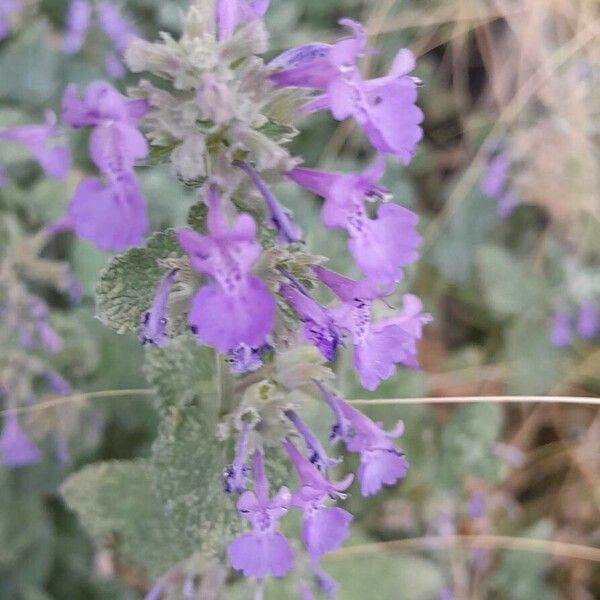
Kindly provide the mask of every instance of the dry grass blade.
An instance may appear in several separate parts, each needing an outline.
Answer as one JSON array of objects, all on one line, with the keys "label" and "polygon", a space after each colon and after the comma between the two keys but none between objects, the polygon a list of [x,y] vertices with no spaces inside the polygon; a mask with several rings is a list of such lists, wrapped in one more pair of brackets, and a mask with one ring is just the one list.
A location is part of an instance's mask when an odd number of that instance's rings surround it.
[{"label": "dry grass blade", "polygon": [[600,548],[572,543],[530,538],[488,535],[456,535],[454,536],[428,536],[350,546],[337,551],[334,556],[342,556],[378,552],[384,550],[437,549],[461,546],[492,549],[513,550],[535,552],[570,558],[600,562]]}]

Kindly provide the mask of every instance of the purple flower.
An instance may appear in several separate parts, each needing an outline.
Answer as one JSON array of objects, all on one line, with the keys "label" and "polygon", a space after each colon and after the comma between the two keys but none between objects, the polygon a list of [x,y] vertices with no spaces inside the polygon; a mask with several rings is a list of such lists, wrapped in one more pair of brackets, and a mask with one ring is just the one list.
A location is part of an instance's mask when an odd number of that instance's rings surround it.
[{"label": "purple flower", "polygon": [[235,350],[241,343],[257,348],[264,344],[274,325],[276,306],[275,301],[263,280],[251,274],[251,267],[260,256],[261,248],[256,239],[256,223],[248,214],[239,215],[231,225],[226,221],[217,187],[211,186],[208,195],[209,214],[208,219],[209,235],[201,235],[187,228],[179,230],[178,237],[181,247],[189,254],[192,266],[197,271],[211,276],[212,282],[200,288],[192,302],[188,318],[190,326],[200,341],[221,351]]},{"label": "purple flower", "polygon": [[246,481],[251,467],[245,462],[248,448],[248,443],[249,427],[248,423],[244,421],[236,443],[234,459],[233,463],[227,466],[224,472],[223,483],[223,488],[226,493],[236,492],[240,493],[246,490],[247,486]]},{"label": "purple flower", "polygon": [[111,2],[106,1],[99,3],[98,12],[99,26],[111,42],[118,54],[122,55],[126,49],[132,37],[139,37],[139,31],[129,17],[122,14],[117,5]]},{"label": "purple flower", "polygon": [[516,194],[512,190],[508,190],[498,199],[497,208],[497,212],[500,217],[504,219],[509,217],[514,211],[518,205],[518,200]]},{"label": "purple flower", "polygon": [[105,64],[105,71],[111,78],[116,79],[120,79],[124,78],[127,72],[126,68],[123,62],[118,55],[111,51],[107,51],[105,55],[104,66]]},{"label": "purple flower", "polygon": [[324,593],[330,600],[336,597],[339,586],[336,580],[330,575],[317,563],[313,561],[312,568],[314,576],[318,589]]},{"label": "purple flower", "polygon": [[118,250],[141,243],[148,228],[148,221],[146,203],[136,178],[132,175],[117,182],[110,181],[106,184],[93,177],[83,179],[79,184],[69,205],[67,213],[70,225],[80,238],[94,242],[98,248],[105,251]]},{"label": "purple flower", "polygon": [[257,450],[254,454],[254,467],[255,487],[254,491],[245,491],[238,500],[237,506],[240,513],[252,526],[253,530],[238,537],[228,546],[228,556],[234,569],[242,571],[245,576],[251,576],[261,579],[268,575],[279,577],[286,575],[293,567],[294,555],[288,539],[276,529],[277,521],[287,512],[291,499],[290,491],[285,487],[281,487],[274,498],[269,497],[267,480],[261,453]]},{"label": "purple flower", "polygon": [[154,584],[148,592],[144,599],[145,600],[158,600],[162,597],[163,591],[163,582],[160,580],[154,583]]},{"label": "purple flower", "polygon": [[112,86],[108,83],[103,81],[94,81],[87,87],[82,97],[79,96],[75,85],[71,84],[66,88],[62,101],[62,109],[63,119],[73,127],[100,125],[110,122],[118,122],[130,125],[136,125],[149,109],[148,103],[144,100],[131,100],[121,94]]},{"label": "purple flower", "polygon": [[2,459],[2,463],[10,467],[20,467],[36,463],[41,460],[41,452],[24,431],[20,427],[17,416],[14,412],[10,412],[5,416],[4,427],[0,436],[0,455]]},{"label": "purple flower", "polygon": [[302,455],[290,440],[284,440],[283,446],[292,461],[300,479],[300,487],[292,496],[292,505],[303,512],[302,540],[313,560],[317,560],[326,552],[336,550],[349,535],[349,526],[353,517],[349,512],[338,507],[325,506],[325,499],[341,496],[343,491],[347,489],[353,480],[353,475],[349,474],[341,482],[330,482],[316,466]]},{"label": "purple flower", "polygon": [[142,345],[148,344],[152,344],[158,347],[162,347],[168,344],[170,338],[167,331],[168,325],[168,302],[171,289],[174,283],[176,274],[180,269],[172,269],[164,275],[159,284],[152,305],[149,310],[145,311],[141,318],[141,324],[140,341]]},{"label": "purple flower", "polygon": [[479,489],[473,492],[469,498],[468,507],[468,511],[469,515],[473,518],[481,518],[485,516],[486,510],[486,494],[484,490]]},{"label": "purple flower", "polygon": [[51,369],[47,369],[44,373],[44,378],[48,387],[52,392],[56,394],[63,395],[69,394],[72,390],[71,386],[68,381],[62,377],[59,373]]},{"label": "purple flower", "polygon": [[[35,332],[39,340],[41,346],[45,352],[54,353],[60,351],[63,345],[63,341],[57,333],[48,322],[48,306],[41,298],[31,297],[28,307],[28,316],[32,319]],[[25,340],[24,346],[27,347],[27,340]]]},{"label": "purple flower", "polygon": [[335,359],[337,348],[340,342],[341,334],[332,316],[326,308],[320,305],[298,281],[288,274],[291,284],[281,284],[279,292],[294,309],[304,324],[304,335],[307,340],[313,342],[325,358],[331,362]]},{"label": "purple flower", "polygon": [[507,186],[508,174],[510,164],[507,152],[502,152],[492,157],[488,161],[486,165],[483,178],[481,182],[481,189],[484,194],[491,198],[500,199]]},{"label": "purple flower", "polygon": [[129,100],[106,82],[92,82],[80,99],[74,86],[70,85],[65,92],[62,105],[64,119],[74,127],[94,126],[90,139],[90,156],[98,168],[107,178],[106,184],[95,178],[87,178],[81,181],[69,205],[66,224],[75,230],[79,237],[93,241],[101,250],[119,250],[141,242],[148,227],[146,203],[134,173],[134,163],[148,155],[148,146],[144,136],[137,130],[137,123],[149,108],[145,101]]},{"label": "purple flower", "polygon": [[571,316],[566,311],[558,310],[554,313],[551,334],[551,341],[554,346],[559,347],[565,347],[570,345],[572,337],[571,324]]},{"label": "purple flower", "polygon": [[287,174],[289,178],[312,192],[325,198],[321,215],[323,224],[327,227],[345,229],[349,236],[349,249],[361,271],[367,276],[377,281],[397,281],[403,276],[400,268],[413,262],[418,258],[417,248],[422,240],[416,229],[418,218],[415,213],[397,204],[390,202],[384,202],[379,206],[375,218],[370,218],[367,211],[366,200],[370,200],[387,197],[390,193],[378,184],[385,170],[385,161],[381,155],[373,164],[361,174],[325,172],[304,168],[295,168]]},{"label": "purple flower", "polygon": [[217,35],[218,40],[224,40],[231,36],[237,27],[242,23],[248,22],[262,18],[266,13],[269,6],[270,0],[216,0],[215,12]]},{"label": "purple flower", "polygon": [[400,479],[404,478],[409,465],[402,451],[394,444],[392,440],[402,435],[404,428],[403,422],[399,421],[391,431],[387,432],[379,425],[341,399],[333,395],[320,384],[315,382],[337,419],[336,424],[332,427],[331,441],[343,440],[348,451],[360,453],[360,465],[357,473],[360,483],[362,496],[367,496],[375,494],[385,485],[393,485]]},{"label": "purple flower", "polygon": [[270,222],[273,227],[278,233],[279,241],[283,243],[299,243],[303,241],[301,229],[291,220],[291,211],[282,206],[277,199],[257,173],[248,163],[240,160],[234,160],[233,164],[243,170],[248,176],[264,198]]},{"label": "purple flower", "polygon": [[294,425],[304,441],[306,447],[309,452],[309,459],[321,472],[326,473],[329,467],[339,464],[340,459],[331,459],[327,454],[320,441],[300,417],[293,409],[285,410],[285,414]]},{"label": "purple flower", "polygon": [[12,21],[15,15],[19,14],[23,8],[22,0],[0,0],[0,40],[5,39],[10,34],[13,25]]},{"label": "purple flower", "polygon": [[71,165],[71,155],[68,147],[61,145],[50,145],[50,139],[57,135],[56,116],[52,111],[46,111],[46,123],[41,124],[18,126],[0,130],[0,138],[24,145],[40,165],[47,176],[58,179],[65,179]]},{"label": "purple flower", "polygon": [[406,164],[410,161],[423,134],[420,125],[423,119],[423,113],[416,105],[418,80],[407,75],[415,66],[415,58],[408,49],[401,49],[395,57],[389,76],[364,81],[357,66],[357,59],[366,52],[366,36],[363,26],[350,19],[341,19],[340,24],[352,29],[353,37],[343,39],[331,46],[323,44],[306,44],[288,51],[270,63],[277,70],[271,77],[276,84],[322,89],[324,93],[312,100],[303,109],[307,111],[330,110],[336,121],[354,117],[364,131],[372,145],[381,152],[395,154]]},{"label": "purple flower", "polygon": [[597,304],[594,300],[585,300],[580,305],[577,320],[577,332],[582,338],[589,339],[594,338],[600,330],[600,311]]},{"label": "purple flower", "polygon": [[396,364],[403,364],[418,369],[417,350],[417,342],[421,337],[423,324],[430,320],[430,315],[422,313],[422,302],[413,294],[406,294],[403,299],[404,307],[397,315],[374,323],[371,322],[371,306],[374,300],[385,296],[386,289],[382,290],[368,280],[355,281],[317,265],[313,269],[322,282],[331,289],[341,301],[339,305],[329,309],[338,327],[348,332],[351,336],[354,349],[353,361],[363,386],[370,390],[376,389],[380,382],[394,375]]},{"label": "purple flower", "polygon": [[80,50],[84,42],[90,24],[91,10],[91,6],[89,0],[71,0],[68,8],[66,25],[67,31],[63,37],[61,46],[63,51],[68,54],[75,54]]},{"label": "purple flower", "polygon": [[240,344],[238,347],[228,352],[227,361],[229,365],[229,371],[234,374],[241,374],[255,371],[263,366],[263,354],[271,348],[270,344],[265,344],[257,348],[251,347],[245,344]]}]

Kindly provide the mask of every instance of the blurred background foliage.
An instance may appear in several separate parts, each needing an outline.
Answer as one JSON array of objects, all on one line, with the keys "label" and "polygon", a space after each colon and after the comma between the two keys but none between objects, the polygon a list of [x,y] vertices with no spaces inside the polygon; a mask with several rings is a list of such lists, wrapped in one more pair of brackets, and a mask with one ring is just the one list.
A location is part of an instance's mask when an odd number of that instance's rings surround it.
[{"label": "blurred background foliage", "polygon": [[[369,73],[381,73],[399,46],[409,46],[418,57],[416,74],[423,80],[419,101],[425,112],[425,140],[407,169],[390,160],[386,181],[399,202],[420,213],[424,257],[410,272],[404,286],[423,298],[434,319],[421,346],[421,371],[402,371],[370,395],[361,389],[345,355],[337,368],[348,398],[398,398],[500,395],[599,396],[600,350],[596,342],[575,337],[566,348],[551,344],[552,315],[599,294],[600,221],[599,217],[598,131],[600,76],[598,59],[599,7],[593,0],[301,0],[273,0],[267,21],[273,34],[273,53],[307,40],[334,40],[339,16],[362,19],[380,52],[366,58]],[[326,567],[343,583],[340,598],[352,600],[376,594],[382,599],[429,600],[451,598],[524,600],[562,598],[586,600],[600,595],[600,579],[592,561],[540,552],[454,546],[448,549],[425,539],[404,547],[393,540],[460,534],[562,540],[593,548],[600,542],[598,469],[600,420],[592,406],[549,404],[404,404],[400,401],[364,409],[387,424],[401,417],[407,425],[403,445],[412,467],[405,482],[367,501],[353,494],[347,501],[356,517],[351,547],[327,558]],[[86,522],[85,486],[77,490],[83,523],[97,536],[93,542],[60,498],[57,490],[68,473],[97,460],[146,458],[157,433],[157,417],[147,395],[64,402],[44,407],[45,395],[27,418],[47,458],[40,464],[22,469],[0,468],[0,599],[21,600],[139,599],[158,572],[164,539],[152,533],[153,509],[123,502],[119,486],[94,487],[94,471],[83,470],[92,500],[110,506],[121,502],[120,514],[103,520],[96,510]],[[10,35],[0,43],[0,127],[40,121],[45,108],[59,109],[62,92],[69,81],[81,86],[104,76],[105,38],[93,31],[81,52],[71,56],[59,52],[68,2],[61,0],[26,1]],[[49,291],[40,291],[52,308],[51,321],[66,343],[52,363],[80,391],[147,388],[137,339],[112,333],[94,319],[94,284],[108,257],[85,242],[60,238],[44,251],[48,257],[70,261],[84,291],[83,303],[74,310]],[[80,175],[88,168],[85,139],[78,133],[72,139],[77,170],[66,182],[47,181],[19,149],[4,143],[0,148],[0,163],[8,169],[8,181],[0,190],[0,224],[27,234],[61,213]],[[370,160],[362,137],[347,123],[339,124],[319,115],[307,118],[294,144],[309,166],[360,168]],[[140,168],[154,230],[183,224],[193,196],[160,166]],[[343,237],[320,227],[316,200],[285,184],[277,192],[294,211],[312,249],[332,257],[330,266],[349,273]],[[499,215],[496,202],[481,191],[490,141],[497,139],[509,154],[516,207],[506,218]],[[132,0],[121,4],[149,40],[161,30],[177,32],[182,1]],[[70,439],[71,460],[59,464],[54,460],[50,432],[60,422]],[[284,581],[267,590],[267,598],[292,597]],[[135,480],[130,491],[143,501],[148,481]],[[113,477],[127,480],[126,470],[116,462]],[[317,430],[322,422],[317,408],[311,418]],[[135,79],[117,82],[123,89]]]}]

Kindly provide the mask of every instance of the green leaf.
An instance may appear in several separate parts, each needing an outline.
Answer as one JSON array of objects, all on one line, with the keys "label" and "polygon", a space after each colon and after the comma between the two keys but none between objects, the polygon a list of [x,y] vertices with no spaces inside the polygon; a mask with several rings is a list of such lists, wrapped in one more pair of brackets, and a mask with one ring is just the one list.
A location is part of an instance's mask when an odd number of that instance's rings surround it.
[{"label": "green leaf", "polygon": [[245,527],[235,508],[233,499],[223,492],[222,475],[224,467],[230,462],[225,444],[219,443],[215,436],[215,427],[200,408],[188,407],[184,410],[175,407],[162,420],[158,437],[153,447],[153,461],[156,490],[171,526],[175,532],[181,549],[188,553],[200,551],[210,554],[219,554],[239,531]]},{"label": "green leaf", "polygon": [[181,256],[182,251],[177,242],[175,230],[171,229],[152,235],[147,241],[145,248],[134,248],[114,257],[100,275],[96,290],[96,314],[99,320],[119,333],[137,333],[139,326],[141,313],[152,303],[156,288],[165,270],[157,263],[160,259]]},{"label": "green leaf", "polygon": [[551,344],[549,327],[547,322],[522,318],[508,331],[506,349],[507,356],[510,367],[507,374],[507,391],[512,394],[543,394],[552,388],[556,382],[560,373],[557,368],[557,363],[560,351]]},{"label": "green leaf", "polygon": [[[340,584],[340,598],[347,600],[361,600],[372,597],[374,589],[378,598],[402,598],[402,600],[431,600],[442,586],[442,577],[440,571],[432,561],[414,556],[403,554],[375,553],[360,555],[333,555],[324,559],[324,567]],[[403,590],[400,596],[398,590]]]},{"label": "green leaf", "polygon": [[510,316],[524,313],[533,314],[539,314],[543,309],[545,301],[545,291],[542,279],[531,272],[531,268],[517,260],[502,248],[493,246],[483,246],[479,251],[477,259],[478,265],[478,270],[487,302],[500,316]]},{"label": "green leaf", "polygon": [[[490,578],[490,589],[501,593],[502,597],[508,600],[530,600],[534,598],[542,598],[546,600],[553,600],[558,598],[556,592],[545,578],[551,566],[551,556],[541,553],[521,551],[508,551],[503,553],[498,567]],[[541,521],[520,534],[524,537],[529,537],[539,539],[552,539],[553,527],[549,521]]]},{"label": "green leaf", "polygon": [[162,348],[150,347],[146,348],[146,357],[144,369],[147,379],[157,390],[160,413],[166,413],[173,407],[183,407],[191,405],[194,401],[198,403],[205,401],[204,407],[206,414],[212,413],[214,417],[218,409],[214,392],[213,373],[215,362],[215,356],[213,350],[204,346],[200,346],[191,334],[185,334],[172,339],[168,345]]},{"label": "green leaf", "polygon": [[484,241],[497,217],[492,202],[483,196],[477,188],[473,188],[466,196],[455,212],[449,219],[431,249],[430,259],[450,281],[461,282],[467,280],[471,273],[473,268],[478,247]]},{"label": "green leaf", "polygon": [[98,542],[116,544],[120,558],[126,563],[144,569],[150,578],[155,578],[167,570],[171,565],[187,556],[184,549],[170,530],[154,493],[152,481],[152,469],[147,460],[131,461],[114,461],[90,465],[70,476],[61,487],[61,492],[68,506],[77,513],[83,525]]},{"label": "green leaf", "polygon": [[496,403],[479,403],[461,406],[454,411],[449,421],[443,428],[441,440],[441,460],[439,464],[438,477],[441,484],[451,487],[457,487],[466,475],[473,475],[489,480],[497,480],[500,474],[500,464],[493,450],[502,430],[503,414],[501,406]]},{"label": "green leaf", "polygon": [[188,225],[197,232],[205,234],[207,231],[207,223],[206,221],[208,213],[207,205],[203,202],[196,202],[190,209],[187,218]]},{"label": "green leaf", "polygon": [[0,57],[0,98],[23,103],[27,105],[42,104],[50,99],[57,90],[59,82],[58,78],[59,58],[56,52],[51,50],[50,31],[46,24],[39,22],[25,29],[22,35],[6,48]]}]

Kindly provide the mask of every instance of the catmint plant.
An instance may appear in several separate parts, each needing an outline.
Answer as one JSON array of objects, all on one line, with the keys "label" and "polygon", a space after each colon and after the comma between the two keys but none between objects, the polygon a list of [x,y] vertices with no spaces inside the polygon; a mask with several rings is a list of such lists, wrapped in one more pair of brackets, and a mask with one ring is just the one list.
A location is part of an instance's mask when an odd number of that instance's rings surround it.
[{"label": "catmint plant", "polygon": [[[99,318],[121,331],[135,331],[153,361],[189,361],[189,343],[212,350],[216,358],[219,393],[214,400],[217,417],[212,436],[232,452],[222,466],[221,503],[236,503],[239,534],[220,540],[219,556],[228,557],[231,568],[256,581],[258,598],[266,578],[285,576],[301,564],[308,565],[312,582],[302,581],[298,588],[303,597],[322,592],[333,598],[337,585],[319,564],[324,555],[339,548],[349,534],[353,515],[341,506],[355,477],[309,427],[305,408],[320,401],[330,416],[331,443],[340,442],[360,459],[357,476],[361,495],[368,496],[403,479],[410,464],[396,441],[405,429],[401,421],[389,431],[343,400],[336,388],[332,369],[341,345],[351,348],[354,367],[363,386],[371,391],[395,373],[398,365],[418,369],[417,344],[430,317],[415,294],[404,294],[400,310],[387,304],[408,267],[418,259],[418,215],[397,203],[382,183],[388,157],[406,165],[414,155],[422,133],[423,114],[416,104],[419,80],[410,75],[416,62],[408,49],[399,50],[387,74],[370,80],[360,70],[360,59],[370,51],[364,26],[346,17],[339,22],[350,33],[331,44],[313,42],[293,48],[266,62],[270,42],[263,20],[269,1],[220,0],[192,3],[185,15],[180,39],[164,33],[156,43],[132,37],[124,53],[128,69],[143,76],[125,95],[108,83],[98,81],[81,90],[69,85],[62,100],[62,118],[66,125],[90,131],[89,154],[97,173],[80,181],[64,215],[48,228],[53,232],[70,230],[104,250],[122,250],[142,244],[149,231],[146,202],[136,173],[136,165],[166,162],[175,181],[197,190],[197,203],[191,208],[187,227],[149,237],[145,246],[116,257],[103,273],[98,289]],[[373,148],[373,163],[362,172],[324,171],[302,166],[302,157],[292,155],[288,148],[301,116],[325,110],[337,121],[354,119]],[[322,266],[327,257],[313,255],[292,212],[277,198],[276,185],[291,181],[323,200],[321,216],[324,227],[344,230],[359,276],[354,278]],[[80,43],[89,17],[85,5],[73,2],[69,12],[69,32],[64,42],[72,49]],[[105,31],[121,47],[121,29],[108,5],[102,4],[98,12]],[[283,528],[288,512],[298,511],[302,523],[298,537]],[[152,277],[152,291],[127,289],[129,280],[145,275]],[[286,482],[276,481],[273,462],[286,465]],[[120,269],[125,269],[123,286],[104,284]],[[127,271],[133,258],[145,261],[147,272]],[[127,316],[120,309],[108,311],[109,298],[117,306],[128,300]],[[148,371],[158,389],[165,371]],[[167,577],[148,596],[159,597]],[[385,306],[389,312],[383,318],[375,316]],[[166,408],[166,426],[174,409]]]}]

